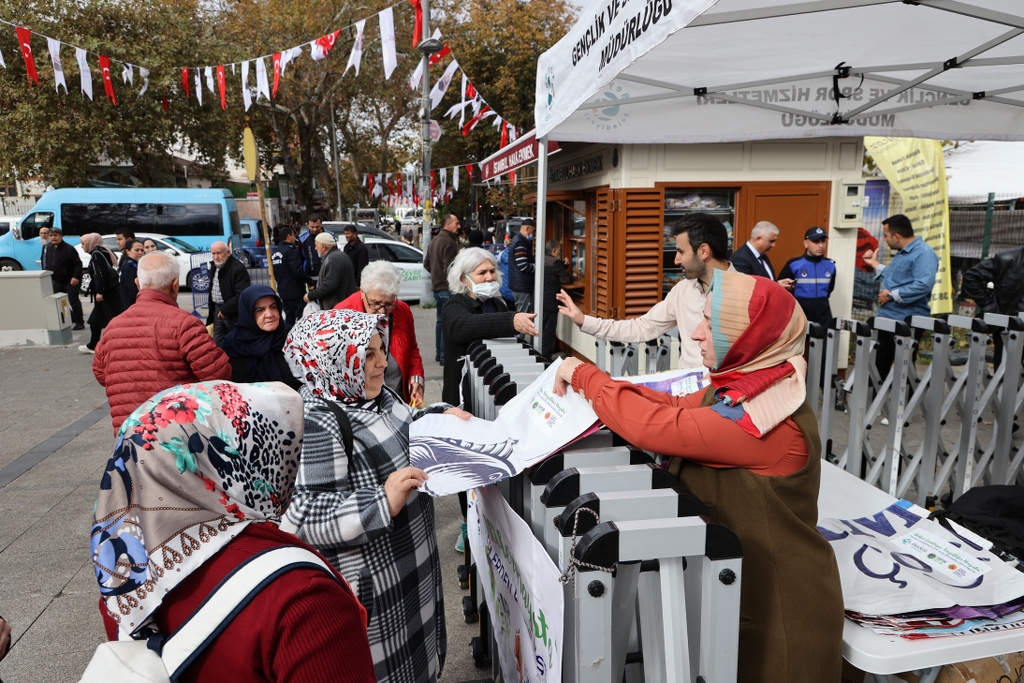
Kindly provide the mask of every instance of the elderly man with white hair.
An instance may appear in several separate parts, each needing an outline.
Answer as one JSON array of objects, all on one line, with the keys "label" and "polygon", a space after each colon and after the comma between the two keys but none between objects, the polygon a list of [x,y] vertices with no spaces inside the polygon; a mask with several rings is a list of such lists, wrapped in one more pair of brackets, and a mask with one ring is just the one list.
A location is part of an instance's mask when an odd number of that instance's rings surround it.
[{"label": "elderly man with white hair", "polygon": [[363,268],[360,281],[360,290],[339,303],[334,308],[352,310],[374,314],[387,315],[389,320],[388,363],[385,373],[385,385],[392,389],[410,405],[419,406],[423,405],[424,383],[424,368],[416,337],[413,314],[409,305],[398,298],[402,280],[400,270],[388,261],[379,260],[370,263]]},{"label": "elderly man with white hair", "polygon": [[160,391],[180,384],[214,380],[231,380],[232,368],[228,356],[215,343],[200,320],[177,306],[179,268],[177,260],[164,252],[156,251],[144,256],[139,260],[137,282],[140,290],[135,304],[111,320],[95,350],[93,372],[98,382],[106,388],[115,433],[126,418],[141,404]]},{"label": "elderly man with white hair", "polygon": [[212,260],[208,265],[210,277],[209,313],[206,325],[213,325],[213,339],[219,345],[226,334],[232,329],[238,318],[238,298],[242,291],[252,285],[247,268],[232,253],[226,243],[219,241],[213,243],[210,248]]},{"label": "elderly man with white hair", "polygon": [[321,260],[317,286],[304,296],[305,302],[318,302],[323,310],[328,310],[357,291],[354,266],[348,255],[338,248],[334,236],[323,231],[315,236],[315,249]]},{"label": "elderly man with white hair", "polygon": [[738,272],[750,275],[768,278],[774,281],[776,277],[774,269],[767,255],[770,250],[774,247],[780,231],[778,227],[767,221],[760,221],[752,228],[750,240],[745,245],[736,249],[730,258],[731,263]]}]

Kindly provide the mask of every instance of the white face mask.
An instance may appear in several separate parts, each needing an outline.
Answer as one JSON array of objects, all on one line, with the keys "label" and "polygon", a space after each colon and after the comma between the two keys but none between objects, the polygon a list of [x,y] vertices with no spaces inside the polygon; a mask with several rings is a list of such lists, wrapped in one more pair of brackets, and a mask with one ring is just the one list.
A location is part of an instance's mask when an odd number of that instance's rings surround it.
[{"label": "white face mask", "polygon": [[490,282],[476,283],[471,283],[471,288],[476,298],[483,300],[496,297],[500,291],[500,285],[495,281]]}]

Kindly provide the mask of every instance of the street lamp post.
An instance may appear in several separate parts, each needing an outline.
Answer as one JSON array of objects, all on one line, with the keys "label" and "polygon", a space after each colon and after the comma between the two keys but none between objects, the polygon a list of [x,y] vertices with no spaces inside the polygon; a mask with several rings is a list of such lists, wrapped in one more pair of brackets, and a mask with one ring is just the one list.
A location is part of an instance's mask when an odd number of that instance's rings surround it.
[{"label": "street lamp post", "polygon": [[[420,174],[420,195],[423,199],[423,218],[422,222],[423,248],[425,254],[431,239],[431,218],[432,200],[429,182],[431,159],[431,148],[430,125],[431,121],[429,63],[430,56],[440,51],[444,45],[435,38],[426,38],[417,47],[422,52],[421,111],[422,159]],[[422,36],[429,36],[429,0],[422,0]],[[421,298],[421,303],[430,303],[434,301],[430,277],[424,279],[424,292]]]}]

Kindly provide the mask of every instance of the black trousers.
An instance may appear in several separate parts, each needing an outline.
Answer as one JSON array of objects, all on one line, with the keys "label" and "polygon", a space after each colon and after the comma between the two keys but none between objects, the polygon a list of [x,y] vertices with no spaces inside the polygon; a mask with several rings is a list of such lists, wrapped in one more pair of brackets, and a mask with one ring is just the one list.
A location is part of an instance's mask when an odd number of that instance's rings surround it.
[{"label": "black trousers", "polygon": [[557,310],[544,310],[543,315],[543,328],[542,333],[543,337],[541,354],[550,359],[552,354],[557,349],[557,343],[556,332],[559,312]]},{"label": "black trousers", "polygon": [[[894,335],[888,332],[878,331],[877,334],[878,345],[875,353],[875,364],[882,382],[886,379],[894,362],[896,345]],[[919,345],[921,339],[924,333],[924,329],[912,328],[913,334]],[[912,354],[911,362],[916,364],[918,349],[916,344]]]},{"label": "black trousers", "polygon": [[282,299],[284,310],[282,312],[288,325],[293,326],[298,320],[302,316],[302,312],[306,304],[302,298],[296,299]]},{"label": "black trousers", "polygon": [[72,313],[72,321],[74,325],[84,324],[84,320],[83,311],[80,299],[80,286],[73,286],[69,284],[63,285],[54,281],[52,284],[53,291],[67,294]]}]

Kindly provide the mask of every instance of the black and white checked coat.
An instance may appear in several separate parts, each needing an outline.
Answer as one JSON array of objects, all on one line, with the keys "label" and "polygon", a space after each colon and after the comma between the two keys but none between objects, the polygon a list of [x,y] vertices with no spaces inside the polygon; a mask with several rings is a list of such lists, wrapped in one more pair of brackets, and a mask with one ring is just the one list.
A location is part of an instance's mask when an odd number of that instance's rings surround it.
[{"label": "black and white checked coat", "polygon": [[337,420],[324,401],[303,386],[300,390],[304,400],[305,434],[294,496],[281,526],[318,549],[345,576],[369,614],[368,635],[378,683],[425,683],[436,679],[438,660],[443,663],[446,641],[440,564],[436,540],[434,507],[431,497],[414,491],[404,509],[392,520],[383,487],[389,474],[409,465],[409,424],[424,413],[444,410],[450,406],[438,403],[424,411],[414,411],[385,386],[373,408],[344,406],[353,429],[353,455],[347,458]]}]

